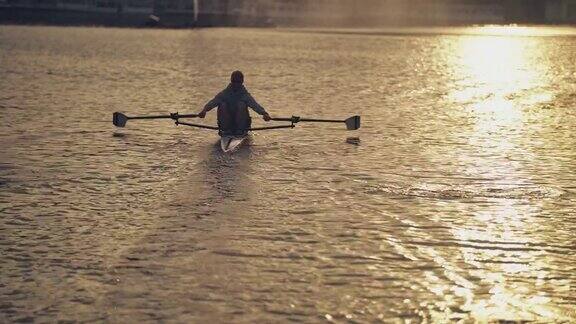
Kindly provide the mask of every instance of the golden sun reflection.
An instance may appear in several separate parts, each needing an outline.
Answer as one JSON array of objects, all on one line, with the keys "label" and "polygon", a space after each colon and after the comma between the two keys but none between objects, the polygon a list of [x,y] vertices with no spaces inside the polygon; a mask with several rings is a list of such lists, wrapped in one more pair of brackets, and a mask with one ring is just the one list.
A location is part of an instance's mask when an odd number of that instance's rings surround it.
[{"label": "golden sun reflection", "polygon": [[[547,62],[539,62],[539,39],[524,37],[483,36],[462,37],[455,54],[454,69],[455,87],[448,97],[470,117],[472,127],[463,127],[461,136],[467,138],[469,146],[459,156],[460,172],[488,179],[482,185],[489,191],[513,191],[521,194],[526,185],[536,185],[531,181],[529,165],[533,156],[526,149],[525,141],[534,139],[530,133],[539,127],[538,120],[529,116],[534,107],[551,100],[550,85],[545,73]],[[562,310],[551,304],[535,278],[548,277],[551,266],[543,256],[545,252],[529,247],[540,242],[532,242],[527,234],[533,230],[531,218],[539,213],[538,205],[504,197],[487,206],[474,209],[475,227],[454,229],[453,234],[459,241],[473,245],[461,249],[464,262],[474,269],[474,274],[479,280],[476,287],[469,292],[463,307],[477,321],[509,320],[517,321],[548,320],[562,320]],[[521,30],[510,29],[510,36]]]},{"label": "golden sun reflection", "polygon": [[470,31],[471,34],[493,36],[547,36],[570,35],[574,35],[574,29],[569,27],[550,26],[544,27],[540,26],[536,27],[526,26],[520,26],[512,24],[513,25],[486,25],[473,28]]},{"label": "golden sun reflection", "polygon": [[553,99],[545,72],[547,67],[543,62],[538,62],[538,58],[542,50],[538,39],[525,37],[477,36],[468,36],[461,39],[457,47],[452,64],[455,84],[448,98],[469,114],[474,126],[472,133],[468,134],[469,143],[480,148],[499,147],[499,151],[483,152],[489,154],[506,154],[514,145],[514,140],[520,137],[529,118],[530,109]]},{"label": "golden sun reflection", "polygon": [[533,27],[512,25],[488,25],[475,28],[474,31],[479,34],[485,35],[506,36],[527,36],[544,35],[542,29]]},{"label": "golden sun reflection", "polygon": [[513,201],[504,200],[498,207],[476,213],[475,218],[486,225],[485,230],[476,230],[461,229],[454,232],[455,237],[464,242],[483,242],[493,247],[489,249],[466,248],[462,251],[464,260],[476,269],[475,276],[481,278],[482,293],[475,292],[473,297],[468,299],[463,308],[471,313],[472,317],[479,321],[491,321],[495,319],[503,319],[517,321],[531,321],[540,319],[555,320],[564,319],[561,310],[550,304],[550,299],[546,294],[535,287],[533,282],[526,278],[535,277],[548,277],[545,269],[549,267],[543,258],[529,248],[525,248],[530,242],[526,241],[521,234],[528,224],[525,220],[528,214],[535,213],[536,206],[517,205]]},{"label": "golden sun reflection", "polygon": [[526,52],[530,50],[530,43],[523,38],[511,37],[482,37],[476,36],[463,39],[460,46],[456,64],[456,75],[459,80],[457,89],[453,92],[451,97],[455,102],[468,105],[479,114],[489,118],[491,123],[508,124],[517,122],[522,119],[522,113],[517,104],[518,97],[531,90],[538,81],[538,71],[531,68]]}]

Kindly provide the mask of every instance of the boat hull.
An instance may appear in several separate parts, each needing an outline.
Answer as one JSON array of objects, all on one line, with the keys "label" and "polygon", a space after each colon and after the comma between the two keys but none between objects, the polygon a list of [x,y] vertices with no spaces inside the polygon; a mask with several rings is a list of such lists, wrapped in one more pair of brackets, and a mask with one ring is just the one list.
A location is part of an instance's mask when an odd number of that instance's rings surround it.
[{"label": "boat hull", "polygon": [[221,136],[220,141],[220,145],[222,152],[227,153],[231,153],[238,150],[243,144],[247,142],[249,136],[250,135],[247,134],[243,135],[237,135],[233,136],[227,135]]}]

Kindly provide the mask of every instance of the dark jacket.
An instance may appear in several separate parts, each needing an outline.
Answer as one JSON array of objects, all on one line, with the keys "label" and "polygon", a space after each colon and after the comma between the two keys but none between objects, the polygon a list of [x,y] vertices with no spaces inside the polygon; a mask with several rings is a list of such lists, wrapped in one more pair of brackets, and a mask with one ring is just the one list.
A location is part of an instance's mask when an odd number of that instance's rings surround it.
[{"label": "dark jacket", "polygon": [[211,100],[205,105],[204,109],[208,111],[224,103],[225,103],[230,107],[238,106],[235,104],[239,102],[244,102],[246,106],[251,108],[257,113],[261,115],[267,114],[265,110],[260,104],[259,105],[243,85],[238,85],[230,83],[226,88],[219,93]]}]

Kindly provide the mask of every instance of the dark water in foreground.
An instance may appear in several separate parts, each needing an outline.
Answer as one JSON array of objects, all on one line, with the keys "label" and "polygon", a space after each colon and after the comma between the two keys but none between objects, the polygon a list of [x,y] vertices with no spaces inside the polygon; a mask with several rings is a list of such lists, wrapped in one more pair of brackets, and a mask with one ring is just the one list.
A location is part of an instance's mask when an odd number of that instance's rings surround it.
[{"label": "dark water in foreground", "polygon": [[[0,322],[73,320],[124,322],[297,322],[423,322],[517,320],[547,322],[576,322],[576,132],[576,36],[558,36],[520,37],[506,31],[495,35],[391,35],[333,34],[271,30],[152,30],[16,27],[0,26]],[[364,127],[354,134],[334,125],[299,125],[296,129],[256,133],[252,145],[231,156],[220,154],[216,147],[216,133],[173,125],[168,121],[129,122],[127,128],[115,129],[110,122],[114,110],[134,115],[196,111],[225,84],[229,71],[243,69],[251,93],[274,115],[345,117],[361,113]],[[358,145],[345,142],[348,136],[361,137]],[[203,122],[214,124],[214,113]]]}]

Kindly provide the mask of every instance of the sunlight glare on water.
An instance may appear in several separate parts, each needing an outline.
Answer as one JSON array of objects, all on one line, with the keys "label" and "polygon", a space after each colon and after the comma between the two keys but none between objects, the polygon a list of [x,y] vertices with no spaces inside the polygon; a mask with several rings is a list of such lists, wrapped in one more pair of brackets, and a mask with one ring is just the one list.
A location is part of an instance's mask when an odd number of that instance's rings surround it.
[{"label": "sunlight glare on water", "polygon": [[[468,108],[475,123],[467,135],[469,145],[474,146],[482,156],[506,156],[512,152],[522,151],[521,143],[530,137],[535,125],[529,121],[529,115],[534,114],[533,107],[548,103],[555,98],[549,90],[552,86],[547,78],[550,68],[547,60],[540,60],[542,48],[538,44],[542,40],[503,36],[516,36],[531,32],[524,29],[504,30],[496,28],[482,28],[483,32],[499,32],[499,36],[475,36],[462,38],[455,60],[456,73],[465,87],[453,91],[450,95],[454,101]],[[553,265],[547,263],[545,258],[537,258],[528,251],[519,250],[501,253],[491,250],[464,249],[466,262],[475,265],[478,261],[503,259],[484,272],[474,274],[490,284],[491,288],[486,296],[480,296],[466,306],[477,320],[486,321],[495,318],[506,318],[512,320],[565,319],[561,310],[550,304],[550,298],[543,292],[536,295],[521,295],[518,291],[530,292],[540,290],[532,284],[520,283],[515,278],[524,274],[537,275],[540,279],[552,276],[548,271]],[[512,243],[526,246],[546,244],[520,234],[537,230],[537,221],[530,216],[539,214],[537,205],[528,206],[508,200],[495,202],[491,209],[478,212],[474,217],[488,226],[484,231],[461,229],[454,231],[454,236],[466,241]],[[518,163],[512,159],[505,162],[474,164],[473,169],[463,171],[495,178],[505,176],[507,185],[538,186],[524,177],[524,165],[532,163],[538,156],[523,151],[523,161]],[[538,281],[537,286],[543,286],[545,281]],[[524,129],[528,124],[532,129]]]}]

